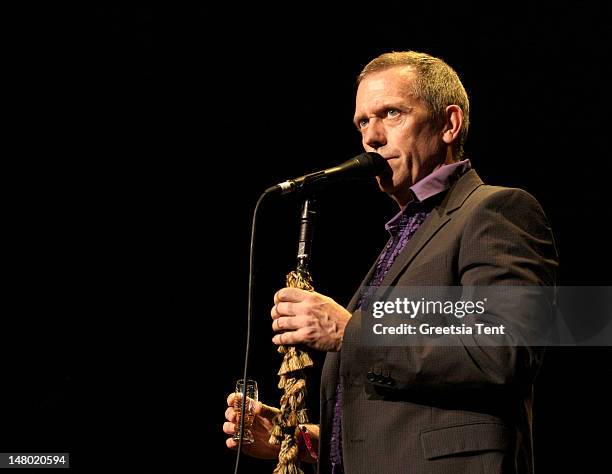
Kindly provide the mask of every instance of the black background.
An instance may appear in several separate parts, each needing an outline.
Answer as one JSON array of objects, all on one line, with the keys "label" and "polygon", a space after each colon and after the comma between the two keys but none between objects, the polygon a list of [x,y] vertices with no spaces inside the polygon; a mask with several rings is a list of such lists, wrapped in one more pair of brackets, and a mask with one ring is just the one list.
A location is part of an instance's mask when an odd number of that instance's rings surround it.
[{"label": "black background", "polygon": [[[70,451],[75,469],[115,463],[158,463],[230,473],[235,454],[225,449],[222,427],[225,398],[241,374],[244,346],[250,218],[258,194],[271,184],[343,161],[362,150],[352,123],[355,76],[370,59],[384,51],[412,49],[442,57],[458,71],[471,99],[471,128],[466,153],[486,183],[525,188],[541,202],[555,231],[561,262],[560,285],[609,285],[608,206],[610,168],[608,8],[574,1],[549,7],[517,4],[493,11],[481,6],[410,6],[388,3],[338,14],[311,6],[183,8],[102,7],[84,10],[34,7],[8,16],[15,27],[9,45],[12,111],[9,129],[18,142],[11,152],[16,167],[7,184],[10,256],[16,260],[9,287],[17,302],[6,318],[5,371],[15,373],[3,392],[6,420],[1,451]],[[610,424],[609,348],[551,348],[536,387],[535,428],[536,467],[542,472],[596,472],[607,465],[605,427]],[[396,211],[392,202],[371,184],[347,185],[321,194],[312,269],[317,290],[345,304],[386,240],[384,224]],[[275,375],[280,358],[271,343],[269,311],[273,295],[296,262],[298,201],[291,198],[268,203],[262,212],[257,250],[256,292],[250,374],[260,382],[260,399],[274,405],[279,397]],[[317,419],[317,372],[310,379],[310,406]],[[249,472],[271,472],[271,464],[244,460]]]}]

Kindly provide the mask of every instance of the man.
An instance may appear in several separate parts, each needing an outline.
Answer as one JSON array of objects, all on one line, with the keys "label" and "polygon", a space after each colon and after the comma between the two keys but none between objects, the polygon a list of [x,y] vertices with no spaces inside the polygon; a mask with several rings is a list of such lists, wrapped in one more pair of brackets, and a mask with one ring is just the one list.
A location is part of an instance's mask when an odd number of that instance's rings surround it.
[{"label": "man", "polygon": [[[532,472],[531,408],[532,384],[541,360],[541,352],[532,347],[516,345],[497,347],[476,345],[389,347],[363,345],[360,339],[362,290],[358,291],[346,308],[323,295],[285,287],[276,293],[271,313],[274,344],[304,344],[327,353],[321,381],[321,426],[307,425],[313,445],[318,446],[319,473],[417,473]],[[385,286],[553,286],[558,262],[551,232],[540,205],[525,191],[484,185],[462,153],[469,125],[469,99],[456,73],[440,59],[412,51],[383,54],[369,63],[359,75],[354,121],[366,151],[377,152],[387,160],[390,171],[377,179],[381,189],[396,201],[401,211],[387,225],[391,238],[360,287]],[[267,432],[275,409],[258,403],[256,425],[262,436],[245,452],[261,457],[274,457],[278,449],[267,444]],[[234,433],[236,417],[230,396],[224,432]],[[303,448],[302,458],[311,462],[315,456]],[[511,323],[512,314],[497,315]],[[228,438],[227,445],[233,449],[237,444]]]}]

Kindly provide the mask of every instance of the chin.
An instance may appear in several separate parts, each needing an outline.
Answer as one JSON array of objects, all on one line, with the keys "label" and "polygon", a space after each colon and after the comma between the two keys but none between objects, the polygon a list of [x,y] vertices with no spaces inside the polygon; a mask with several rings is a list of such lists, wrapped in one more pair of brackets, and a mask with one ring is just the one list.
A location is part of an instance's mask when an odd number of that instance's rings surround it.
[{"label": "chin", "polygon": [[379,187],[380,190],[389,196],[393,198],[397,193],[398,189],[392,182],[383,182],[379,181],[378,183]]}]

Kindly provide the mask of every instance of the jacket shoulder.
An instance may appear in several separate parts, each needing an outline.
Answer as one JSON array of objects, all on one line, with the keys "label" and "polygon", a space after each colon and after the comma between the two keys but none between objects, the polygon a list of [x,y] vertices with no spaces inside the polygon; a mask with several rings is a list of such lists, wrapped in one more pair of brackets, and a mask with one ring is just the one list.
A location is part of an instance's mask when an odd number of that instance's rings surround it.
[{"label": "jacket shoulder", "polygon": [[465,201],[462,207],[464,211],[471,210],[485,209],[499,212],[507,215],[522,214],[526,213],[539,215],[545,217],[544,211],[541,205],[535,197],[524,189],[483,184],[476,189],[468,197]]}]

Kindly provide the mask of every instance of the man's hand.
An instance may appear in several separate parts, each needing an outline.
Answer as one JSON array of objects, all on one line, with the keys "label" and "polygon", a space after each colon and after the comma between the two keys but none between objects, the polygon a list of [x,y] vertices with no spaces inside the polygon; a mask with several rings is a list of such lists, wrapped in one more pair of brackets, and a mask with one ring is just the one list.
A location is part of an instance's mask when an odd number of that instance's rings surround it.
[{"label": "man's hand", "polygon": [[344,331],[351,315],[346,309],[330,298],[318,293],[289,287],[279,290],[274,297],[275,305],[270,312],[273,320],[272,329],[278,333],[272,340],[277,345],[286,345],[304,344],[310,347],[322,351],[333,352],[341,350]]},{"label": "man's hand", "polygon": [[[250,444],[243,443],[242,448],[242,452],[251,456],[262,459],[277,459],[280,449],[280,445],[271,445],[268,441],[270,437],[269,433],[273,425],[272,421],[274,416],[280,411],[276,408],[268,406],[259,402],[254,402],[254,420],[250,430],[252,432],[255,442]],[[239,429],[239,411],[234,410],[234,402],[237,394],[233,393],[228,396],[227,401],[228,407],[225,413],[226,421],[223,426],[224,433],[233,436],[235,432]],[[237,449],[239,443],[231,437],[226,440],[227,447],[231,449]]]}]

